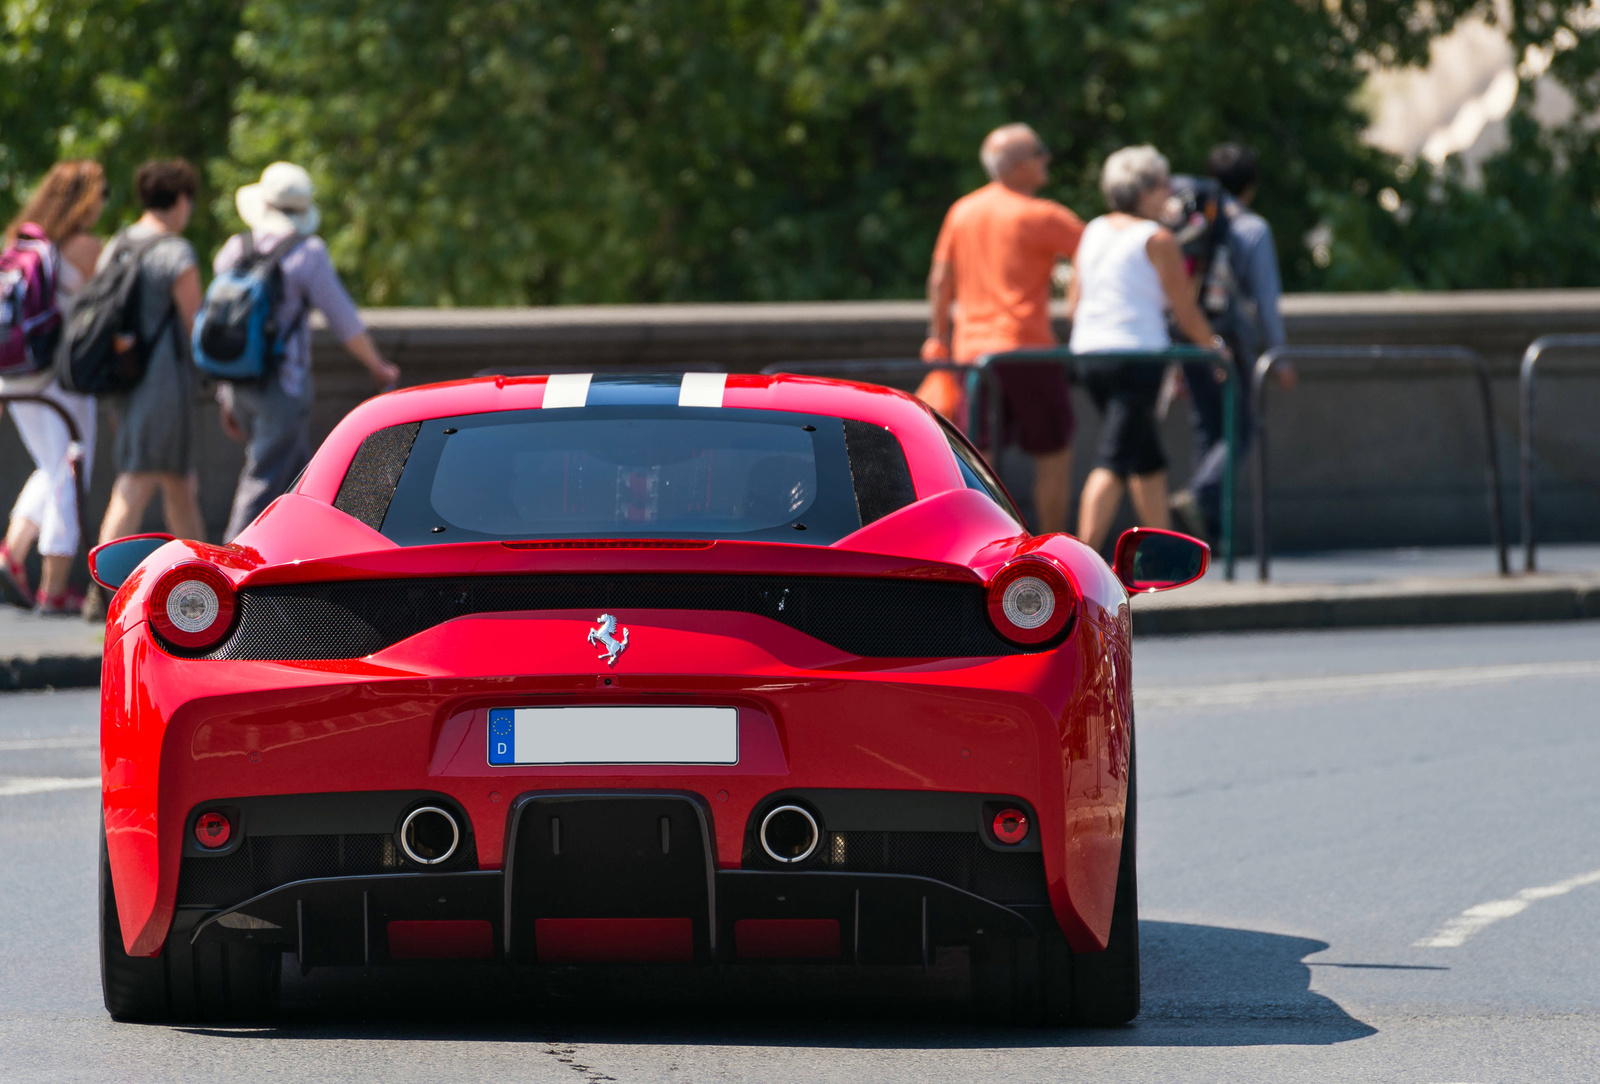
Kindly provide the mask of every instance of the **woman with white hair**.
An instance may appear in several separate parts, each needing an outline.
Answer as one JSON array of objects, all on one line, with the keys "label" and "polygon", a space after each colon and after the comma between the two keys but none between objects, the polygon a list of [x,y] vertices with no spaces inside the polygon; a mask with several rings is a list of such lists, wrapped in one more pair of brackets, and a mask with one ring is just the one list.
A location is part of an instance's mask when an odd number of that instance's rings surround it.
[{"label": "woman with white hair", "polygon": [[[1072,324],[1070,347],[1074,353],[1160,351],[1170,347],[1169,320],[1192,342],[1223,352],[1226,348],[1198,309],[1176,237],[1157,220],[1171,193],[1169,162],[1151,145],[1125,147],[1106,158],[1100,185],[1111,212],[1090,222],[1083,233],[1067,298]],[[1084,382],[1103,420],[1096,458],[1080,499],[1077,537],[1098,550],[1108,533],[1125,491],[1130,495],[1141,526],[1169,527],[1164,455],[1154,414],[1164,368],[1147,363],[1123,362],[1090,368]]]}]

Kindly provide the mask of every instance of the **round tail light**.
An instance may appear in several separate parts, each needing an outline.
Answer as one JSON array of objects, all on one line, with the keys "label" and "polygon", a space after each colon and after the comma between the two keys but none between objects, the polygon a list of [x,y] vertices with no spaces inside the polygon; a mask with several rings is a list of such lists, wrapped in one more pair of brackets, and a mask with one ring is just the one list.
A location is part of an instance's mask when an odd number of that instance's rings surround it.
[{"label": "round tail light", "polygon": [[1076,595],[1066,577],[1053,562],[1041,556],[1027,555],[1016,559],[1003,566],[990,582],[988,589],[988,608],[991,622],[1002,637],[1014,643],[1025,645],[1042,644],[1055,638],[1067,627],[1075,612],[1077,602]]},{"label": "round tail light", "polygon": [[1029,827],[1028,817],[1022,810],[1012,807],[1007,807],[996,813],[992,823],[992,829],[995,839],[1003,844],[1010,845],[1020,844],[1026,839]]},{"label": "round tail light", "polygon": [[216,849],[225,846],[231,837],[231,823],[225,815],[214,811],[204,813],[196,820],[194,831],[196,838],[200,845],[208,849]]},{"label": "round tail light", "polygon": [[149,617],[161,638],[178,647],[189,649],[202,649],[214,645],[226,636],[232,626],[235,610],[235,597],[232,585],[214,566],[198,561],[177,565],[162,575],[153,587],[149,604]]}]

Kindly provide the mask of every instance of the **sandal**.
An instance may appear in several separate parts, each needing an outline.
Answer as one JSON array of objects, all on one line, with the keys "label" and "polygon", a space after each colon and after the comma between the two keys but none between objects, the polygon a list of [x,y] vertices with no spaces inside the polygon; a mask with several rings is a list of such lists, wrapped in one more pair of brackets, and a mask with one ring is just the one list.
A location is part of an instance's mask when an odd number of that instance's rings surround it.
[{"label": "sandal", "polygon": [[0,594],[3,594],[8,602],[26,609],[34,607],[35,599],[34,594],[29,584],[27,570],[21,562],[15,560],[7,544],[0,540]]},{"label": "sandal", "polygon": [[70,587],[55,596],[47,598],[41,597],[33,612],[40,616],[81,616],[84,604],[84,596],[82,592]]}]

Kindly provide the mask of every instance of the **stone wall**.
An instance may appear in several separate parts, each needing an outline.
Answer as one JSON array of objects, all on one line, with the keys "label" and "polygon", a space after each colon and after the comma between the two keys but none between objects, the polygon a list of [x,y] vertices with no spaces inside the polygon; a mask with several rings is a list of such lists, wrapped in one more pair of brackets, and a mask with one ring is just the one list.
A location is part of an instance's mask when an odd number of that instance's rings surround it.
[{"label": "stone wall", "polygon": [[[1305,366],[1299,390],[1270,397],[1274,547],[1284,550],[1482,543],[1489,538],[1482,468],[1482,428],[1473,387],[1466,377],[1401,378],[1399,368],[1359,376],[1341,375],[1337,366]],[[461,378],[485,369],[548,371],[628,368],[671,371],[698,367],[753,372],[772,362],[913,356],[923,337],[927,310],[918,301],[749,305],[612,306],[483,310],[376,309],[364,313],[382,350],[403,368],[405,385]],[[1483,353],[1495,369],[1495,407],[1505,476],[1508,529],[1515,540],[1516,361],[1529,341],[1545,332],[1600,331],[1600,290],[1291,296],[1284,303],[1289,336],[1294,344],[1466,345]],[[1541,538],[1600,539],[1600,438],[1593,420],[1600,405],[1600,380],[1565,378],[1556,359],[1541,396]],[[314,437],[319,438],[372,388],[359,364],[319,329],[314,346],[319,394]],[[211,403],[199,403],[203,510],[214,536],[221,532],[243,453],[221,435]],[[11,424],[0,425],[0,494],[17,493],[30,465]],[[1189,460],[1186,410],[1179,405],[1164,430],[1176,480],[1185,477]],[[103,414],[90,515],[96,525],[109,489],[111,433]],[[1091,459],[1097,425],[1087,400],[1075,392],[1079,428],[1075,443],[1080,480]],[[1248,486],[1241,487],[1241,529],[1248,523]],[[1008,463],[1015,488],[1025,489],[1027,479]]]}]

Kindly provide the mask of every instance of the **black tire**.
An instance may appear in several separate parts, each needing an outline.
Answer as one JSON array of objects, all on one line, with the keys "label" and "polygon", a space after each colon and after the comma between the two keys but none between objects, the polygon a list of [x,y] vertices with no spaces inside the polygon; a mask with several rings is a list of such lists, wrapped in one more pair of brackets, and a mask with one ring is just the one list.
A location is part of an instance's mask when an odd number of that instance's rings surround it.
[{"label": "black tire", "polygon": [[114,1020],[132,1022],[240,1021],[266,1018],[276,1010],[282,953],[249,945],[209,944],[191,947],[183,930],[175,929],[157,957],[130,957],[125,950],[111,877],[105,837],[102,830],[99,877],[100,953],[104,1005]]},{"label": "black tire", "polygon": [[[1072,953],[1058,931],[1046,943],[1045,973],[1047,990],[1052,994],[1047,1015],[1051,1022],[1098,1027],[1121,1025],[1133,1019],[1139,1012],[1141,998],[1136,859],[1136,791],[1134,759],[1130,754],[1128,794],[1111,928],[1107,948],[1100,952]],[[1064,978],[1070,984],[1070,1001],[1059,996]]]},{"label": "black tire", "polygon": [[1136,791],[1134,762],[1130,755],[1128,796],[1108,948],[1100,952],[1073,952],[1048,912],[1039,915],[1035,923],[1044,927],[1038,940],[1004,939],[981,940],[971,945],[969,957],[973,1005],[979,1018],[990,1023],[1021,1025],[1116,1026],[1132,1020],[1139,1012],[1140,998],[1136,856]]}]

